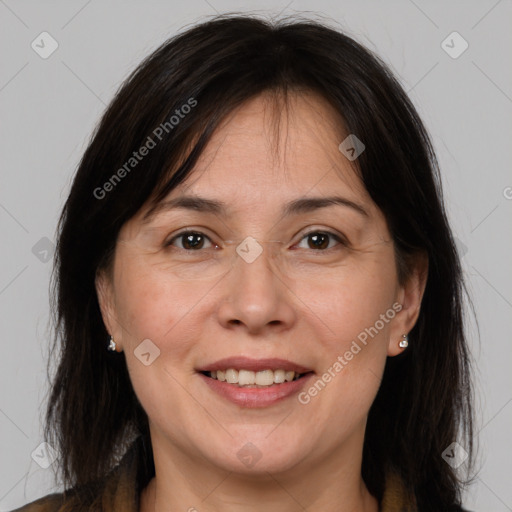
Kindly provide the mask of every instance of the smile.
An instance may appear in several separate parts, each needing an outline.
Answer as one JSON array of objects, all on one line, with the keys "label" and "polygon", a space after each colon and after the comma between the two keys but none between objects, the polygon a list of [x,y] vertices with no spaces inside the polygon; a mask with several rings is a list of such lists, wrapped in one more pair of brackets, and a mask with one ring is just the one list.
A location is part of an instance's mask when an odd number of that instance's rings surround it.
[{"label": "smile", "polygon": [[254,359],[241,356],[236,356],[219,360],[196,368],[196,372],[213,394],[240,407],[247,408],[260,408],[269,407],[278,403],[299,393],[315,373],[312,369],[295,362],[279,358]]},{"label": "smile", "polygon": [[259,371],[254,371],[242,369],[239,370],[230,368],[223,371],[221,370],[204,372],[205,375],[213,379],[242,387],[259,388],[263,388],[296,380],[302,377],[306,373],[301,373],[290,370],[278,369],[274,370],[270,369]]}]

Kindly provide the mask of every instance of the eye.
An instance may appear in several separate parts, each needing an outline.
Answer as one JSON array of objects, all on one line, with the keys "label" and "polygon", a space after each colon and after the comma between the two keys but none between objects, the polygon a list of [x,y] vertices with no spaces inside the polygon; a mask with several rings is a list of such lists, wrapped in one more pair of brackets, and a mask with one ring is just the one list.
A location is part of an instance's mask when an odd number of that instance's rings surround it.
[{"label": "eye", "polygon": [[204,248],[205,241],[208,241],[211,245],[211,241],[208,236],[200,232],[194,231],[184,231],[175,236],[171,239],[164,245],[169,246],[174,245],[174,242],[179,240],[182,242],[178,248],[184,250],[189,251],[197,251]]},{"label": "eye", "polygon": [[330,238],[336,241],[340,244],[344,246],[346,245],[345,241],[338,235],[334,233],[327,231],[322,231],[316,230],[305,234],[301,240],[301,244],[303,240],[307,240],[308,246],[309,249],[324,251],[328,249],[332,249],[334,247],[330,245]]}]

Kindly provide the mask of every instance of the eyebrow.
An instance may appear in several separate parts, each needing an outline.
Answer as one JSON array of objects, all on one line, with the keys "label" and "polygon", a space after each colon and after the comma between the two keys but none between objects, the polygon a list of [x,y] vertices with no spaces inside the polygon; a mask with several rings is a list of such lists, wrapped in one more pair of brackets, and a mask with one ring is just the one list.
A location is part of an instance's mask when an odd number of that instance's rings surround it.
[{"label": "eyebrow", "polygon": [[[226,215],[227,208],[226,204],[221,201],[195,196],[182,196],[169,200],[160,202],[152,207],[143,217],[143,223],[149,223],[158,213],[175,209],[184,209],[224,216]],[[326,197],[305,197],[296,199],[288,203],[282,208],[282,217],[310,212],[318,209],[336,205],[347,207],[366,217],[370,217],[368,213],[360,204],[340,196],[330,196]]]}]

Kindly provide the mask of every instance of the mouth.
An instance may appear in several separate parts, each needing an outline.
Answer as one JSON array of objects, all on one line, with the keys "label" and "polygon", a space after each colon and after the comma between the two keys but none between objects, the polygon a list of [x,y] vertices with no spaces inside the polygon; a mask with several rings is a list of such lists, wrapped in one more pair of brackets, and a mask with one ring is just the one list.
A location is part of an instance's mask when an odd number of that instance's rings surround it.
[{"label": "mouth", "polygon": [[241,407],[267,407],[275,404],[300,392],[315,372],[311,369],[287,360],[274,358],[268,359],[252,359],[244,357],[234,357],[221,360],[196,369],[201,378],[211,391],[225,399]]},{"label": "mouth", "polygon": [[223,382],[240,387],[249,388],[266,388],[298,380],[311,372],[306,372],[300,373],[292,370],[276,369],[267,369],[259,371],[255,371],[243,369],[237,369],[229,368],[224,370],[202,371],[201,373],[207,377],[218,381]]}]

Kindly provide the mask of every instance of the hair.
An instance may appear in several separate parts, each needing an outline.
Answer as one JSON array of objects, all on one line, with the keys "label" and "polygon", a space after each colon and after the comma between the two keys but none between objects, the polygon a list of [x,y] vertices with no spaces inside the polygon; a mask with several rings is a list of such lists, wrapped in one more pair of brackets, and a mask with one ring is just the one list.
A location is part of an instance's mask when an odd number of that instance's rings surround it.
[{"label": "hair", "polygon": [[[371,494],[381,499],[387,471],[396,471],[423,510],[444,510],[461,502],[462,478],[442,457],[442,452],[456,439],[469,454],[468,467],[473,455],[473,423],[471,365],[464,329],[464,283],[459,259],[445,211],[437,161],[428,135],[412,103],[388,67],[377,56],[338,29],[316,21],[294,17],[271,22],[253,16],[221,15],[192,27],[166,41],[127,78],[104,113],[81,160],[59,221],[52,290],[55,331],[52,353],[59,347],[59,363],[52,382],[46,414],[45,437],[60,449],[60,473],[66,488],[76,488],[104,479],[137,436],[150,445],[148,419],[132,388],[124,356],[106,351],[108,335],[102,319],[95,286],[97,272],[110,269],[119,229],[149,201],[156,204],[188,176],[219,123],[244,102],[264,93],[285,98],[289,91],[308,91],[323,97],[343,118],[346,132],[356,134],[367,147],[357,160],[357,171],[373,201],[385,216],[394,244],[400,282],[404,282],[417,254],[428,255],[428,276],[418,321],[409,334],[410,346],[402,355],[387,360],[382,383],[369,412],[363,448],[362,476]],[[146,451],[141,472],[141,487],[155,474],[151,450]],[[129,160],[151,139],[155,144],[143,159]]]}]

